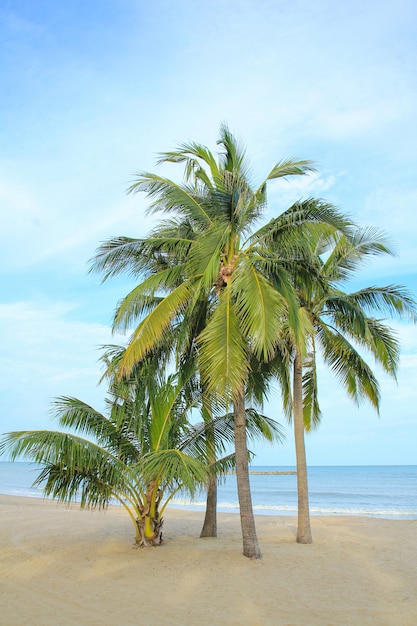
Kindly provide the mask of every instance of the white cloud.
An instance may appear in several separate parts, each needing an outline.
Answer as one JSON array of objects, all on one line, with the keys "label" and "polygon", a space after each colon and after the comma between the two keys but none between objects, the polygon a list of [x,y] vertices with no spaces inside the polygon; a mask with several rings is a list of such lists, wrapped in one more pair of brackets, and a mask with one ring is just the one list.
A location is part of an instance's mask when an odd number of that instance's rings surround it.
[{"label": "white cloud", "polygon": [[118,343],[119,338],[112,337],[109,327],[99,324],[74,320],[74,311],[67,304],[53,303],[18,302],[6,305],[0,305],[0,323],[3,329],[7,329],[2,343],[0,355],[0,386],[2,390],[2,407],[1,430],[45,427],[49,425],[48,416],[48,406],[52,397],[59,395],[73,395],[94,404],[101,404],[105,392],[103,388],[98,389],[97,384],[101,374],[99,346],[111,343]]},{"label": "white cloud", "polygon": [[[292,176],[285,179],[279,179],[273,180],[268,183],[268,213],[271,213],[272,207],[279,207],[280,211],[285,210],[295,202],[301,199],[305,199],[311,197],[317,197],[321,198],[325,197],[325,193],[335,185],[337,179],[335,174],[330,174],[325,176],[318,172],[313,172],[302,176]],[[269,217],[273,217],[272,213]]]},{"label": "white cloud", "polygon": [[5,209],[1,212],[0,223],[2,254],[2,271],[11,271],[15,269],[28,268],[44,261],[64,260],[68,265],[85,265],[86,259],[90,258],[101,241],[117,235],[144,236],[154,222],[154,218],[145,215],[146,205],[143,196],[127,196],[118,189],[106,188],[110,198],[103,198],[103,191],[93,206],[88,199],[84,201],[78,199],[76,194],[66,198],[62,191],[54,194],[54,184],[45,187],[39,184],[34,187],[10,176],[8,181],[0,179],[0,202]]}]

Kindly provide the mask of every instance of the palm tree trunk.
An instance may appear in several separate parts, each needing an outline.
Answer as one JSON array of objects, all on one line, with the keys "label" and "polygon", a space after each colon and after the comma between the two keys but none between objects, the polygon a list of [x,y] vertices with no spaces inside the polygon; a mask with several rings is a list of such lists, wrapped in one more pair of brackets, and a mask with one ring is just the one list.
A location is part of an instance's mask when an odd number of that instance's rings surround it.
[{"label": "palm tree trunk", "polygon": [[303,403],[302,376],[302,356],[297,348],[294,361],[293,384],[293,418],[296,456],[297,476],[298,506],[298,522],[296,542],[306,544],[313,543],[310,521],[308,484],[306,455],[305,446],[305,431],[304,426]]},{"label": "palm tree trunk", "polygon": [[249,558],[256,559],[261,559],[261,553],[257,538],[252,503],[249,478],[248,455],[246,432],[246,421],[244,393],[242,389],[234,401],[234,425],[235,447],[236,470],[237,486],[239,503],[243,545],[243,555]]},{"label": "palm tree trunk", "polygon": [[[207,492],[205,518],[201,532],[200,538],[209,537],[217,537],[217,474],[209,474],[207,485]],[[213,468],[216,462],[215,438],[214,433],[214,423],[211,408],[207,400],[206,395],[203,390],[203,409],[202,413],[205,424],[205,442],[207,458],[207,463],[210,468]]]},{"label": "palm tree trunk", "polygon": [[140,515],[136,520],[137,527],[136,544],[140,547],[156,546],[162,544],[162,527],[163,521],[159,514],[159,507],[160,499],[158,487],[155,481],[151,481],[147,486],[145,501],[139,511]]},{"label": "palm tree trunk", "polygon": [[200,534],[200,538],[209,537],[217,537],[217,479],[216,475],[210,475],[207,484],[207,493],[205,517],[202,529]]}]

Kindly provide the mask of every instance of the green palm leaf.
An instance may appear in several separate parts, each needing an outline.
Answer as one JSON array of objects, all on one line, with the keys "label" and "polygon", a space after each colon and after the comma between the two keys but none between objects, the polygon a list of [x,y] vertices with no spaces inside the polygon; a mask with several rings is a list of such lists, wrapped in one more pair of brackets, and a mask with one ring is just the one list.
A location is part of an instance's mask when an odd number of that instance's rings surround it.
[{"label": "green palm leaf", "polygon": [[70,502],[81,496],[81,506],[107,506],[111,497],[122,491],[128,497],[131,491],[131,487],[125,477],[128,473],[127,466],[104,447],[82,438],[71,434],[54,431],[44,430],[40,431],[25,431],[8,433],[0,444],[0,454],[7,452],[13,460],[22,456],[44,466],[43,470],[33,484],[42,485],[45,495],[50,495],[64,502]]},{"label": "green palm leaf", "polygon": [[203,461],[192,457],[177,449],[166,449],[164,450],[158,450],[147,454],[141,459],[140,466],[140,471],[147,482],[164,479],[162,480],[169,485],[179,485],[182,489],[186,489],[192,496],[198,488],[203,486],[207,478],[207,468]]},{"label": "green palm leaf", "polygon": [[305,429],[308,431],[318,426],[321,420],[321,412],[318,399],[318,386],[316,364],[316,357],[315,352],[308,354],[303,361],[303,401],[304,423]]},{"label": "green palm leaf", "polygon": [[155,198],[148,211],[149,213],[161,211],[169,213],[174,212],[192,220],[202,221],[207,227],[213,221],[204,205],[204,201],[196,194],[193,188],[185,185],[179,185],[173,181],[151,173],[142,173],[137,176],[136,182],[129,187],[128,193],[145,192],[150,199]]},{"label": "green palm leaf", "polygon": [[372,371],[362,357],[342,334],[330,332],[327,328],[320,327],[318,336],[323,347],[323,354],[325,362],[329,365],[342,385],[346,390],[349,395],[358,405],[363,398],[367,398],[377,411],[379,411],[380,392],[378,383]]},{"label": "green palm leaf", "polygon": [[402,317],[406,316],[414,322],[417,321],[417,306],[410,293],[404,286],[393,285],[389,285],[385,287],[369,287],[350,294],[350,298],[366,310],[377,311],[393,316]]},{"label": "green palm leaf", "polygon": [[289,158],[291,159],[282,160],[278,162],[272,169],[268,175],[266,180],[271,180],[283,177],[291,176],[296,175],[303,175],[312,172],[316,171],[312,161],[308,160],[298,160],[295,158]]},{"label": "green palm leaf", "polygon": [[202,380],[209,393],[213,392],[226,397],[244,385],[247,378],[248,372],[247,345],[241,332],[237,315],[232,301],[230,288],[226,288],[220,295],[218,305],[198,339],[199,351],[199,361]]},{"label": "green palm leaf", "polygon": [[[131,437],[125,435],[121,424],[114,423],[90,406],[76,398],[67,397],[63,396],[56,399],[53,404],[53,413],[61,426],[71,429],[78,433],[93,437],[98,443],[123,461],[136,460],[138,456],[138,447],[136,441]],[[124,408],[123,413],[124,420],[126,420],[126,411]]]},{"label": "green palm leaf", "polygon": [[[121,375],[128,375],[136,363],[140,361],[146,354],[158,344],[174,316],[179,315],[186,305],[192,294],[192,286],[188,281],[178,286],[168,295],[160,301],[140,324],[134,332],[130,342],[126,349],[120,365],[120,371]],[[123,320],[123,310],[119,317]],[[115,319],[116,329],[119,322]],[[128,305],[124,310],[129,311]]]},{"label": "green palm leaf", "polygon": [[243,258],[233,276],[231,287],[236,303],[236,314],[243,332],[246,337],[250,338],[251,346],[256,356],[260,360],[268,361],[273,357],[277,340],[277,332],[276,321],[285,315],[287,311],[287,302],[266,278],[260,273],[249,259]]},{"label": "green palm leaf", "polygon": [[200,144],[193,142],[181,144],[175,151],[166,152],[162,152],[157,162],[158,165],[166,162],[177,163],[185,163],[186,167],[185,172],[185,178],[188,182],[193,175],[202,180],[207,186],[211,186],[210,180],[202,166],[203,164],[208,166],[212,178],[218,177],[219,173],[216,159],[210,150]]},{"label": "green palm leaf", "polygon": [[349,236],[337,234],[334,237],[334,244],[331,252],[325,262],[323,268],[323,273],[329,280],[334,281],[336,280],[343,281],[350,277],[358,268],[362,264],[370,257],[382,255],[393,255],[393,252],[389,246],[388,240],[384,232],[374,227],[356,228]]}]

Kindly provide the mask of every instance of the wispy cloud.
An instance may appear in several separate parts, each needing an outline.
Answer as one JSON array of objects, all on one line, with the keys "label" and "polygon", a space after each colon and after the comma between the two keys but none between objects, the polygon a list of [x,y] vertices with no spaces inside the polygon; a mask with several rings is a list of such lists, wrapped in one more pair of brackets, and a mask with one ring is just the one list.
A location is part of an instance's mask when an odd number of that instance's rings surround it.
[{"label": "wispy cloud", "polygon": [[48,423],[48,406],[52,397],[59,395],[76,395],[87,401],[101,405],[105,390],[96,388],[101,372],[99,347],[109,343],[116,343],[122,338],[112,337],[109,327],[95,323],[88,323],[71,319],[75,311],[68,304],[56,303],[17,302],[0,306],[0,325],[8,330],[3,339],[0,354],[0,387],[2,391],[2,426],[8,428],[45,427]]}]

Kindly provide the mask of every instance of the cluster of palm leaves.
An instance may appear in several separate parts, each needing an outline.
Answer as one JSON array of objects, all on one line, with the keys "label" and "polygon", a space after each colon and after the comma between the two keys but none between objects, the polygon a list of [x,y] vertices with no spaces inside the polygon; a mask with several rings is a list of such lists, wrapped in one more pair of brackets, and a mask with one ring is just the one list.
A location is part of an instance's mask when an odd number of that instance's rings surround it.
[{"label": "cluster of palm leaves", "polygon": [[[214,415],[209,424],[192,422],[188,419],[190,411],[199,406],[198,396],[193,389],[192,381],[173,374],[165,376],[159,372],[160,359],[153,355],[135,366],[128,377],[121,378],[116,375],[117,365],[124,353],[124,347],[108,346],[102,358],[106,366],[104,377],[109,379],[109,391],[106,400],[107,410],[104,414],[75,397],[58,397],[53,404],[54,417],[65,430],[22,431],[9,433],[0,444],[0,451],[10,451],[12,459],[23,456],[43,466],[34,484],[42,487],[45,494],[64,502],[80,501],[81,508],[103,508],[113,502],[121,504],[130,516],[135,529],[136,544],[141,547],[160,545],[162,538],[163,511],[173,497],[181,491],[191,496],[204,487],[211,476],[223,475],[234,468],[234,455],[230,453],[214,459],[208,459],[206,450],[209,439],[217,456],[226,452],[233,440],[233,417],[226,413]],[[277,423],[253,410],[248,413],[250,435],[255,438],[260,436],[270,440],[281,438],[281,432]]]},{"label": "cluster of palm leaves", "polygon": [[[110,494],[128,507],[137,529],[140,544],[159,542],[163,492],[186,488],[191,494],[198,486],[206,485],[208,506],[202,535],[216,535],[216,486],[218,477],[232,457],[237,477],[244,556],[260,558],[249,485],[247,434],[251,432],[266,433],[270,438],[279,433],[278,427],[247,407],[261,407],[273,383],[280,383],[284,409],[293,422],[296,446],[299,501],[298,542],[311,542],[304,432],[320,421],[315,357],[318,351],[356,402],[367,397],[377,409],[379,405],[379,385],[363,354],[371,355],[390,375],[396,376],[400,346],[388,325],[373,314],[415,317],[415,304],[406,289],[398,286],[372,287],[348,294],[342,289],[363,261],[373,255],[392,254],[383,234],[373,229],[360,229],[330,203],[314,198],[299,201],[266,223],[261,222],[266,209],[268,183],[277,179],[308,174],[313,168],[311,162],[291,159],[277,163],[258,187],[252,187],[245,152],[224,124],[220,132],[218,158],[206,147],[196,143],[182,144],[176,151],[161,154],[159,165],[180,164],[185,172],[182,184],[154,173],[139,173],[130,193],[145,192],[150,202],[150,212],[165,216],[145,239],[118,237],[99,246],[91,267],[106,279],[125,273],[137,280],[137,286],[118,304],[114,319],[114,329],[132,332],[127,346],[108,359],[108,372],[111,382],[110,418],[104,418],[71,398],[57,401],[60,423],[92,434],[98,441],[85,468],[78,465],[77,448],[91,450],[85,442],[63,434],[62,445],[50,444],[49,434],[12,433],[3,445],[16,455],[24,453],[45,464],[46,491],[65,500],[81,487],[83,499],[91,505],[107,504]],[[234,454],[221,464],[221,434],[227,441],[233,433]],[[197,406],[203,419],[200,427],[191,427],[186,413]],[[174,379],[166,374],[173,368],[180,373]],[[106,486],[101,492],[97,485],[102,479]]]}]

